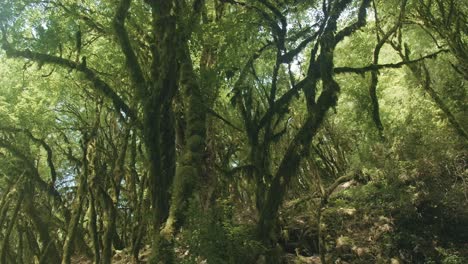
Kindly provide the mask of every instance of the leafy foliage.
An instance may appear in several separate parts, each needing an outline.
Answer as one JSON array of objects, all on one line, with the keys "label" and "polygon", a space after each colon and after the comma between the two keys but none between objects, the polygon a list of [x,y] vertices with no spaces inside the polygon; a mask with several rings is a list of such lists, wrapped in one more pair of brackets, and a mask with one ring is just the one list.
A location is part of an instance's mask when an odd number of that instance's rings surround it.
[{"label": "leafy foliage", "polygon": [[439,0],[235,1],[230,0],[52,1],[7,1],[0,6],[0,263],[74,263],[83,258],[98,263],[111,263],[124,253],[136,263],[142,259],[151,263],[291,263],[323,262],[382,263],[466,263],[468,235],[467,114],[466,5],[460,1]]}]

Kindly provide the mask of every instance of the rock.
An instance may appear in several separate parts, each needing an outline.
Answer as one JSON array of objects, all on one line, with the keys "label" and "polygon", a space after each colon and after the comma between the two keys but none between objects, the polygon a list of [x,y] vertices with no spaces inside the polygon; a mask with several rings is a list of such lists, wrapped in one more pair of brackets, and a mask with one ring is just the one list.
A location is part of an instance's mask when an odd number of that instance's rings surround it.
[{"label": "rock", "polygon": [[354,208],[340,208],[339,207],[338,212],[343,215],[353,216],[356,212],[357,210]]},{"label": "rock", "polygon": [[351,253],[352,250],[353,242],[349,237],[344,236],[340,236],[336,241],[336,247],[337,251],[341,254],[344,254]]},{"label": "rock", "polygon": [[367,256],[365,255],[369,254],[369,250],[368,248],[358,247],[354,246],[356,247],[353,247],[352,249],[356,255],[357,256],[361,258],[362,257]]}]

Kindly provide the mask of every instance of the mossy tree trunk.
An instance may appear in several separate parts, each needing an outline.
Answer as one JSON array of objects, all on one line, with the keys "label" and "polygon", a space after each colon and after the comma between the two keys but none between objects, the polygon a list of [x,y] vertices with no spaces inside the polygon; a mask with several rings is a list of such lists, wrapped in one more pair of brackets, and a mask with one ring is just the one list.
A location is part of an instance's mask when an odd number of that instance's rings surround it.
[{"label": "mossy tree trunk", "polygon": [[131,243],[130,248],[134,263],[138,263],[139,252],[141,248],[144,235],[144,231],[146,228],[146,224],[144,220],[144,209],[149,207],[145,206],[148,201],[143,194],[147,188],[147,177],[139,177],[137,169],[137,137],[134,131],[132,132],[130,141],[129,158],[129,170],[126,175],[127,176],[126,181],[129,187],[129,199],[132,204],[131,209],[132,220],[130,224],[132,232],[130,237]]},{"label": "mossy tree trunk", "polygon": [[10,202],[11,204],[12,196],[14,195],[14,191],[15,182],[11,182],[5,189],[5,193],[4,193],[0,202],[0,226],[3,226],[4,221],[6,220],[7,214],[9,208]]},{"label": "mossy tree trunk", "polygon": [[17,219],[18,214],[20,210],[25,195],[24,190],[19,190],[17,203],[16,204],[14,208],[11,220],[8,225],[5,233],[3,237],[3,241],[1,244],[0,262],[3,263],[7,263],[7,257],[9,254],[9,238],[10,236]]},{"label": "mossy tree trunk", "polygon": [[99,191],[99,201],[101,202],[104,214],[102,218],[103,220],[103,230],[104,232],[102,238],[103,249],[102,250],[102,264],[111,264],[112,260],[113,231],[115,229],[116,221],[116,210],[111,197],[101,187]]},{"label": "mossy tree trunk", "polygon": [[187,217],[186,213],[190,203],[195,203],[200,206],[200,198],[197,191],[202,181],[201,177],[203,174],[203,158],[205,149],[206,127],[206,112],[202,94],[197,77],[194,71],[187,43],[181,47],[180,54],[180,84],[183,98],[186,103],[185,115],[186,119],[185,140],[186,144],[179,159],[172,191],[172,200],[169,217],[162,232],[162,238],[166,244],[171,244],[175,234]]},{"label": "mossy tree trunk", "polygon": [[52,263],[60,263],[60,255],[56,245],[49,231],[49,227],[47,223],[48,220],[44,218],[42,211],[37,209],[40,208],[34,201],[35,192],[34,187],[31,182],[26,181],[24,189],[24,212],[31,220],[39,236],[40,241],[42,246],[39,259],[39,264]]},{"label": "mossy tree trunk", "polygon": [[20,225],[22,224],[21,221],[18,221],[16,226],[18,239],[17,261],[18,264],[23,264],[24,262],[24,247],[25,249],[24,240],[24,234],[23,227]]},{"label": "mossy tree trunk", "polygon": [[[173,121],[172,101],[177,89],[177,61],[176,52],[177,42],[175,1],[167,0],[153,0],[149,2],[152,12],[152,22],[153,34],[158,40],[152,49],[153,61],[151,67],[150,95],[144,103],[144,122],[145,140],[150,158],[150,187],[152,191],[153,221],[153,248],[150,263],[170,263],[172,258],[170,247],[161,240],[160,231],[161,227],[168,217],[169,212],[170,191],[175,174],[175,135]],[[169,122],[166,127],[165,122]]]},{"label": "mossy tree trunk", "polygon": [[88,207],[89,213],[88,211],[89,225],[89,232],[91,236],[91,241],[94,257],[94,264],[100,264],[100,249],[99,236],[97,226],[97,214],[96,209],[95,194],[93,193],[93,189],[90,187],[88,190],[89,193],[88,198],[89,205]]},{"label": "mossy tree trunk", "polygon": [[[213,109],[215,102],[219,97],[220,81],[220,75],[218,65],[220,49],[220,45],[219,41],[212,42],[206,41],[203,45],[200,57],[200,68],[199,85],[204,88],[201,92],[204,102],[205,109]],[[216,155],[216,132],[214,119],[207,117],[206,124],[206,149],[203,160],[203,180],[201,184],[206,191],[201,193],[202,207],[206,212],[213,204],[218,186],[218,173],[215,169]],[[214,14],[208,14],[206,6],[206,1],[200,4],[202,9],[202,23],[206,26],[215,26],[221,23],[224,15],[226,2],[213,0],[215,10]]]},{"label": "mossy tree trunk", "polygon": [[142,122],[143,138],[149,161],[149,188],[151,195],[152,217],[152,242],[153,246],[151,262],[156,263],[160,260],[164,263],[168,257],[159,246],[161,225],[166,221],[169,213],[170,190],[175,171],[175,146],[173,120],[172,100],[177,90],[177,72],[176,49],[177,43],[175,7],[175,0],[150,0],[145,2],[150,5],[152,16],[152,35],[157,41],[151,46],[152,60],[149,79],[146,77],[140,65],[125,27],[125,21],[127,17],[131,2],[130,0],[122,0],[118,6],[114,22],[114,26],[119,43],[126,58],[127,68],[133,83],[138,100],[143,109]]}]

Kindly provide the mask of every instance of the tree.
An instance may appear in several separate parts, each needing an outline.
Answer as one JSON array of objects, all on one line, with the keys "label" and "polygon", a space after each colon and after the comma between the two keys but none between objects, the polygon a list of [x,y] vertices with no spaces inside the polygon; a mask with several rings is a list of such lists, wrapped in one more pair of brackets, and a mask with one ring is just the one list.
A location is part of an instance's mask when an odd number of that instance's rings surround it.
[{"label": "tree", "polygon": [[[0,94],[0,152],[5,158],[0,185],[0,228],[2,237],[17,244],[18,251],[8,244],[1,245],[2,262],[8,262],[18,257],[27,262],[35,258],[43,263],[54,262],[71,263],[74,256],[85,255],[96,263],[112,263],[113,249],[130,248],[133,261],[138,262],[140,251],[146,243],[152,245],[150,263],[178,263],[182,257],[179,249],[188,247],[190,252],[202,244],[208,247],[218,241],[214,235],[192,244],[186,233],[199,234],[204,230],[198,216],[214,214],[211,222],[226,242],[226,252],[243,252],[246,257],[232,256],[230,262],[265,259],[269,263],[282,262],[283,255],[284,205],[293,199],[316,199],[308,210],[314,213],[321,263],[328,263],[333,252],[328,250],[322,214],[343,182],[355,181],[364,184],[365,166],[391,174],[392,170],[376,157],[389,157],[398,164],[396,153],[410,157],[417,138],[416,128],[433,121],[414,109],[425,106],[422,94],[405,106],[392,100],[408,90],[413,79],[404,77],[406,66],[445,116],[460,138],[446,143],[459,147],[466,144],[466,130],[462,121],[463,101],[453,96],[467,90],[463,83],[456,82],[457,76],[465,78],[464,6],[453,1],[372,1],[368,0],[308,1],[155,0],[141,1],[45,1],[11,1],[0,7],[1,59],[7,62],[0,70],[13,77],[0,79],[0,84],[8,88]],[[247,257],[246,249],[235,243],[241,235],[233,231],[244,225],[250,239],[264,248]],[[423,142],[432,142],[427,135],[443,133],[444,125],[420,136]],[[420,119],[395,114],[399,108],[421,115]],[[455,84],[447,99],[440,96],[444,84]],[[402,91],[390,96],[388,83],[397,83]],[[212,253],[198,252],[209,261]],[[439,77],[437,67],[448,74]],[[413,35],[428,45],[420,46]],[[240,218],[248,212],[250,220]],[[304,192],[316,192],[311,198]],[[392,6],[401,7],[394,13]],[[416,158],[424,156],[414,151]]]}]

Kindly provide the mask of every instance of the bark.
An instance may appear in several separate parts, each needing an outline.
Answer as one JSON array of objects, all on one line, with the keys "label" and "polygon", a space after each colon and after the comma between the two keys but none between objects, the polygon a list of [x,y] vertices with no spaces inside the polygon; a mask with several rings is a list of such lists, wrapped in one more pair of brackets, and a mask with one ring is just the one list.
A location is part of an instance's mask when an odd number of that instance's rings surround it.
[{"label": "bark", "polygon": [[149,208],[149,201],[143,198],[143,195],[141,195],[140,204],[138,208],[137,214],[136,219],[138,219],[140,224],[134,227],[133,229],[135,233],[132,239],[132,246],[131,250],[133,258],[134,263],[139,263],[139,252],[142,246],[144,237],[145,237],[145,233],[147,229],[147,224],[144,220],[143,222],[142,216],[145,212],[143,208]]},{"label": "bark", "polygon": [[[56,263],[60,262],[60,256],[56,246],[53,240],[51,239],[48,226],[47,225],[47,220],[44,220],[40,210],[37,209],[34,203],[35,187],[32,182],[36,179],[40,179],[40,176],[35,166],[26,156],[19,152],[15,151],[16,155],[22,157],[23,164],[26,169],[25,173],[28,176],[34,176],[29,178],[26,182],[23,182],[22,191],[24,194],[21,195],[21,201],[25,200],[24,201],[23,206],[25,214],[30,218],[36,230],[39,234],[39,238],[41,242],[43,247],[42,252],[38,252],[38,257],[43,261],[39,263],[49,262]],[[20,179],[23,177],[21,175]]]},{"label": "bark", "polygon": [[108,195],[111,200],[111,206],[108,211],[108,215],[109,214],[113,222],[110,226],[111,230],[112,243],[115,249],[122,250],[125,246],[119,235],[117,231],[117,227],[116,222],[118,217],[117,212],[118,214],[117,206],[119,203],[121,187],[125,172],[125,165],[128,143],[129,138],[130,134],[130,130],[128,127],[124,127],[123,135],[120,139],[119,145],[121,146],[120,149],[115,149],[115,155],[117,158],[113,165],[111,181],[111,191],[110,195]]},{"label": "bark", "polygon": [[121,0],[117,8],[115,18],[114,16],[113,26],[116,34],[115,34],[126,59],[126,66],[135,89],[138,100],[142,100],[148,95],[147,86],[147,82],[144,76],[142,69],[135,53],[131,44],[127,31],[125,27],[125,21],[128,15],[131,3],[131,0]]},{"label": "bark", "polygon": [[[112,167],[109,172],[106,168],[106,163],[99,159],[100,153],[98,150],[99,146],[92,146],[94,151],[89,153],[88,157],[89,177],[89,185],[91,200],[90,205],[95,206],[94,201],[95,198],[103,212],[101,216],[103,233],[101,241],[95,238],[93,239],[95,242],[102,242],[102,253],[99,257],[103,264],[110,264],[112,260],[112,251],[116,233],[116,225],[117,211],[116,206],[120,193],[120,186],[124,171],[124,166],[128,137],[128,130],[126,130],[120,142],[116,140],[121,145],[121,149],[114,147],[112,153],[114,157],[117,156],[115,160],[111,161]],[[90,228],[95,229],[93,221],[91,218]],[[96,231],[90,234],[96,237]],[[94,244],[95,252],[99,249]],[[93,214],[93,207],[90,212]],[[110,189],[110,194],[106,191]],[[107,177],[104,175],[110,175]]]},{"label": "bark", "polygon": [[[57,207],[64,208],[60,194],[55,188],[43,180],[32,159],[25,154],[18,148],[6,140],[0,139],[0,146],[6,149],[23,162],[25,169],[31,173],[29,175],[34,182],[35,186],[52,198]],[[67,211],[68,210],[64,209],[64,217],[67,218]]]},{"label": "bark", "polygon": [[164,124],[160,127],[161,135],[160,143],[161,153],[161,170],[160,174],[164,175],[159,183],[159,184],[164,185],[157,191],[161,192],[160,197],[160,205],[165,214],[161,221],[165,221],[168,215],[170,204],[170,191],[174,178],[176,170],[176,159],[175,124],[175,119],[173,110],[172,105],[172,101],[168,101],[163,104],[162,108],[161,123]]},{"label": "bark", "polygon": [[[143,108],[143,138],[149,158],[149,183],[150,187],[153,223],[152,227],[153,231],[152,240],[153,247],[151,261],[154,263],[160,260],[165,261],[164,254],[158,245],[160,238],[159,232],[162,224],[167,218],[169,213],[169,203],[170,197],[169,192],[175,173],[175,145],[173,119],[172,100],[176,90],[177,72],[176,56],[175,55],[176,17],[172,15],[175,7],[175,2],[170,0],[151,0],[147,1],[152,11],[152,23],[153,35],[158,40],[152,48],[151,76],[148,81],[144,75],[125,28],[125,21],[131,4],[131,0],[122,0],[118,6],[114,22],[114,27],[119,43],[126,58],[126,65],[136,91],[137,97]],[[139,246],[134,244],[133,248],[136,259]]]}]

